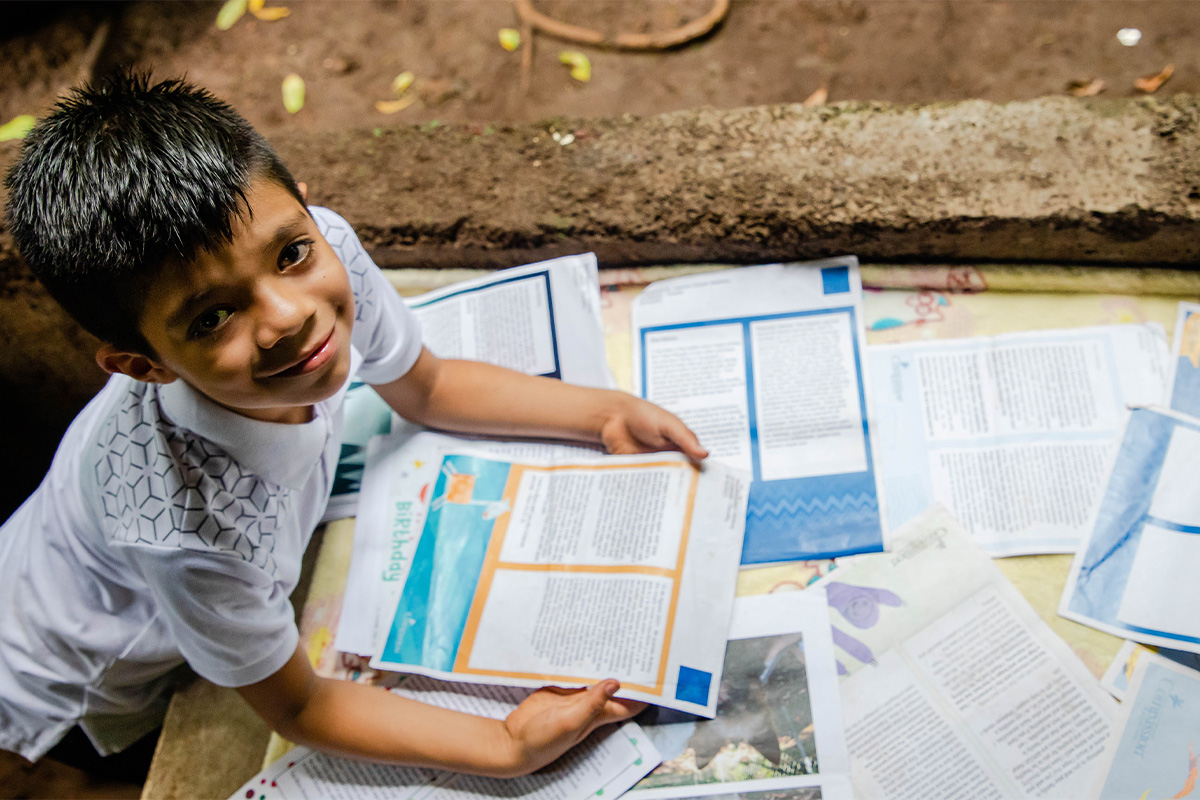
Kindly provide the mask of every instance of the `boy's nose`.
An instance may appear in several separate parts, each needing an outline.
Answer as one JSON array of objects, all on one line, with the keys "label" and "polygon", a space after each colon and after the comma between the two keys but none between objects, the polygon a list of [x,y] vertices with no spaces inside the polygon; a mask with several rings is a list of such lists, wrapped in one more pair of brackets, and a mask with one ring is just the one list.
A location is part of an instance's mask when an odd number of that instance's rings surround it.
[{"label": "boy's nose", "polygon": [[260,287],[259,296],[260,314],[257,332],[258,346],[263,349],[269,349],[281,341],[302,331],[313,312],[312,304],[302,292],[289,290],[286,286],[270,284]]}]

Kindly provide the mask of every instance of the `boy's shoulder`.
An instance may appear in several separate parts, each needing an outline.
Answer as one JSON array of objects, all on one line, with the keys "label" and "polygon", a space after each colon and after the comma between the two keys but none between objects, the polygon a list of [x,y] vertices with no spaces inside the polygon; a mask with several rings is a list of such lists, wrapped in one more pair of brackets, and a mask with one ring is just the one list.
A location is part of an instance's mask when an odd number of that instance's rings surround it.
[{"label": "boy's shoulder", "polygon": [[160,387],[124,378],[110,381],[105,405],[93,423],[94,435],[75,444],[83,447],[80,476],[85,494],[93,487],[92,501],[104,537],[110,544],[209,552],[239,559],[274,573],[274,541],[291,490],[255,471],[218,442],[180,424],[164,412],[164,400],[175,399],[172,412],[187,415],[188,394],[195,392],[181,382]]},{"label": "boy's shoulder", "polygon": [[343,264],[347,272],[356,303],[355,322],[361,322],[378,301],[375,295],[375,283],[370,278],[371,272],[379,270],[367,252],[349,222],[332,210],[318,206],[308,206],[309,210],[320,232]]}]

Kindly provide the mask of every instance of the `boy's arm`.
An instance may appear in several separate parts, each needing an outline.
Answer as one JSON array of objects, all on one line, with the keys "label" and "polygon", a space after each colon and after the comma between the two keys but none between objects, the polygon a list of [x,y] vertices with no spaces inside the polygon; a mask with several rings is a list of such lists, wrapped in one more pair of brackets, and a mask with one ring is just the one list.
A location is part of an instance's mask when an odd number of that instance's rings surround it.
[{"label": "boy's arm", "polygon": [[549,764],[601,725],[626,719],[641,711],[645,704],[613,699],[618,683],[610,678],[584,690],[542,689],[532,694],[502,721],[438,708],[373,687],[318,677],[312,670],[300,647],[278,672],[264,680],[237,691],[285,739],[348,757],[420,767],[439,768],[495,777],[516,777]]},{"label": "boy's arm", "polygon": [[632,453],[676,449],[699,461],[708,455],[693,433],[674,415],[649,402],[623,392],[582,387],[549,378],[531,376],[479,362],[439,359],[424,348],[411,370],[395,382],[373,387],[395,411],[413,422],[453,431],[509,436],[565,438],[601,443],[612,453]]}]

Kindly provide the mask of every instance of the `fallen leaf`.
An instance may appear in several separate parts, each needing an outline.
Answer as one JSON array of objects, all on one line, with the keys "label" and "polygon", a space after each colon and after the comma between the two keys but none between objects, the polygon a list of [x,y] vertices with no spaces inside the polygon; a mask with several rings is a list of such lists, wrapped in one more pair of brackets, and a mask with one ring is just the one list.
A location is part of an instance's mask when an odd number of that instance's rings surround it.
[{"label": "fallen leaf", "polygon": [[274,21],[285,18],[290,15],[290,8],[280,6],[278,7],[264,8],[256,12],[252,12],[257,19],[264,21]]},{"label": "fallen leaf", "polygon": [[1159,88],[1173,75],[1174,69],[1173,64],[1169,64],[1158,73],[1145,76],[1134,80],[1134,88],[1139,91],[1146,93],[1153,93]]},{"label": "fallen leaf", "polygon": [[590,61],[586,55],[578,51],[561,51],[559,54],[560,63],[570,66],[570,73],[571,77],[581,82],[589,82],[591,75],[591,70]]},{"label": "fallen leaf", "polygon": [[416,95],[409,95],[395,100],[387,101],[376,101],[374,105],[377,111],[384,114],[393,114],[403,110],[414,104],[418,99]]},{"label": "fallen leaf", "polygon": [[511,28],[503,28],[498,31],[499,42],[506,51],[514,51],[520,46],[521,38],[519,30]]},{"label": "fallen leaf", "polygon": [[23,139],[33,127],[36,121],[35,117],[25,114],[16,116],[11,120],[0,127],[0,141],[7,141],[17,139]]},{"label": "fallen leaf", "polygon": [[216,27],[222,31],[230,29],[245,13],[247,9],[247,0],[227,0],[222,7],[219,12],[216,19]]},{"label": "fallen leaf", "polygon": [[828,91],[824,86],[816,90],[807,98],[803,102],[803,107],[812,107],[826,104],[828,97]]},{"label": "fallen leaf", "polygon": [[303,107],[305,100],[305,83],[301,76],[295,73],[291,73],[284,78],[281,86],[283,103],[286,110],[294,115]]},{"label": "fallen leaf", "polygon": [[412,84],[415,79],[415,75],[410,71],[404,71],[396,76],[393,80],[391,86],[393,94],[398,95],[403,94]]},{"label": "fallen leaf", "polygon": [[1067,91],[1077,97],[1086,97],[1098,95],[1106,88],[1104,81],[1098,78],[1089,81],[1085,80],[1078,80],[1070,81],[1067,86]]}]

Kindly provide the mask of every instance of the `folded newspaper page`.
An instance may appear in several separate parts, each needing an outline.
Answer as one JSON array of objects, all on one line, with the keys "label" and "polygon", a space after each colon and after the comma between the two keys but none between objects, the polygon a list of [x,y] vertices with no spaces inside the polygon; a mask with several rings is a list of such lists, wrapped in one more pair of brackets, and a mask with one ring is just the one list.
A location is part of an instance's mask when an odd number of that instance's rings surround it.
[{"label": "folded newspaper page", "polygon": [[636,784],[629,795],[630,800],[660,800],[664,798],[775,797],[839,800],[852,797],[828,612],[823,591],[799,591],[736,598],[715,719],[707,720],[653,706],[636,718],[660,752],[665,762]]},{"label": "folded newspaper page", "polygon": [[[346,759],[298,745],[244,785],[229,800],[378,800],[401,797],[411,800],[479,800],[488,796],[513,800],[585,800],[599,796],[617,797],[661,761],[658,753],[637,724],[629,722],[616,727],[605,725],[555,762],[531,775],[510,779],[487,778],[442,770],[387,765]],[[409,677],[391,691],[429,704],[497,719],[503,718],[528,694],[528,690],[500,687],[441,683],[425,677]]]},{"label": "folded newspaper page", "polygon": [[1104,800],[1121,800],[1143,798],[1182,798],[1191,796],[1200,773],[1196,748],[1200,737],[1200,672],[1146,651],[1139,656],[1125,700],[1121,705],[1119,723],[1105,750],[1098,773],[1088,797]]},{"label": "folded newspaper page", "polygon": [[1106,466],[1130,404],[1161,402],[1165,394],[1168,355],[1164,330],[1156,324],[1110,326],[874,346],[867,349],[876,408],[887,409],[878,421],[879,465],[889,528],[894,530],[938,501],[952,510],[984,549],[994,557],[1038,553],[1074,552],[1085,534]]},{"label": "folded newspaper page", "polygon": [[999,798],[1063,798],[1083,796],[1095,773],[1116,713],[1116,704],[1066,644],[1055,635],[948,511],[937,505],[897,532],[893,552],[856,558],[805,590],[823,589],[827,594],[842,681],[840,694],[856,798],[946,797]]},{"label": "folded newspaper page", "polygon": [[1137,642],[1200,653],[1200,583],[1196,579],[1196,567],[1200,560],[1200,493],[1196,489],[1196,476],[1200,474],[1200,419],[1161,408],[1137,408],[1131,412],[1120,446],[1112,460],[1102,499],[1093,515],[1090,532],[1073,561],[1059,610],[1060,615]]},{"label": "folded newspaper page", "polygon": [[1200,418],[1200,304],[1180,302],[1173,339],[1172,374],[1168,384],[1171,388],[1169,404],[1172,409]]},{"label": "folded newspaper page", "polygon": [[855,257],[815,262],[745,267],[654,282],[635,299],[631,310],[635,391],[680,416],[697,434],[712,458],[752,473],[743,565],[881,551],[883,540],[874,455],[873,429],[865,386],[860,278]]},{"label": "folded newspaper page", "polygon": [[[585,253],[503,270],[405,300],[421,322],[423,343],[438,357],[484,361],[528,374],[559,378],[569,383],[606,388],[616,387],[605,353],[597,265],[594,254]],[[344,437],[332,493],[323,520],[355,516],[366,448],[371,437],[388,433],[402,422],[369,386],[355,380],[346,396]]]},{"label": "folded newspaper page", "polygon": [[405,515],[411,502],[427,505],[419,531],[401,525],[407,541],[399,542],[396,576],[403,586],[371,666],[377,669],[424,674],[446,679],[522,686],[585,685],[610,676],[622,681],[621,695],[710,717],[714,714],[745,521],[747,476],[716,463],[698,468],[678,453],[539,461],[507,461],[487,453],[441,453],[432,482],[388,499],[384,506]]}]

